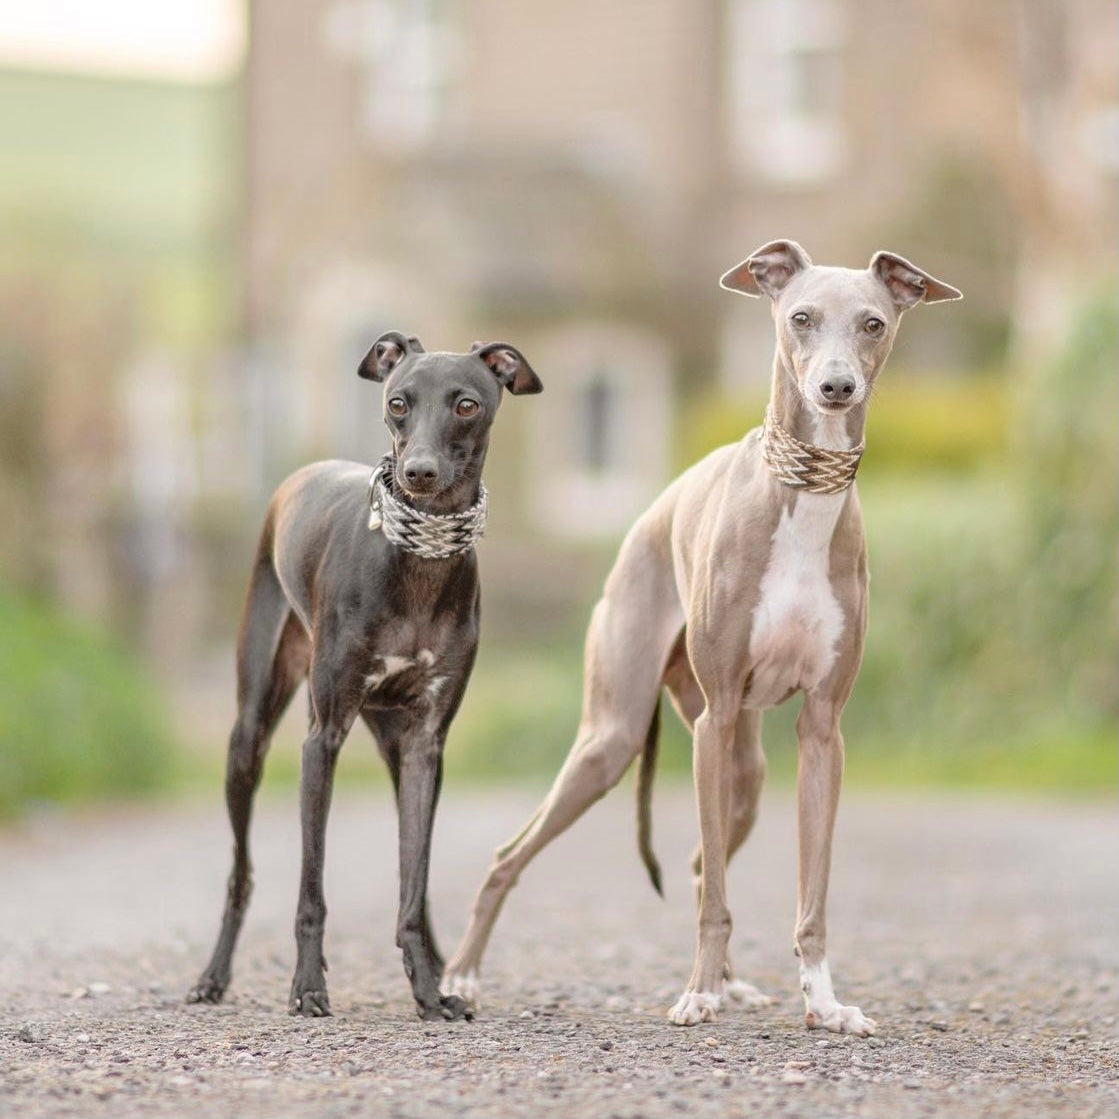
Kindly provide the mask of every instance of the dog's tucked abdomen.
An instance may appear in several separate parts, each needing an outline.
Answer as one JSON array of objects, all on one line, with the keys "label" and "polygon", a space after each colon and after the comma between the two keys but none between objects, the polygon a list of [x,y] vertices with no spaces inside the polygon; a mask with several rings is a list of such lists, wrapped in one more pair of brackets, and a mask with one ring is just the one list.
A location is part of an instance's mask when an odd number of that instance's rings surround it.
[{"label": "dog's tucked abdomen", "polygon": [[769,558],[760,585],[759,601],[753,613],[749,651],[750,663],[749,683],[742,703],[748,708],[763,709],[776,706],[796,690],[810,690],[824,680],[833,666],[845,618],[832,588],[829,570],[830,543],[847,495],[822,495],[802,493],[797,496],[791,511],[784,509],[772,538]]}]

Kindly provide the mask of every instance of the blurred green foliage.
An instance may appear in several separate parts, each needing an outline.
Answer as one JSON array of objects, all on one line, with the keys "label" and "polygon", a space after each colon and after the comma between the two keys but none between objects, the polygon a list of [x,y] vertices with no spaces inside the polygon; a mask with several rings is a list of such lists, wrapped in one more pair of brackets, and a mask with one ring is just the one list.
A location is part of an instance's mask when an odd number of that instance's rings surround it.
[{"label": "blurred green foliage", "polygon": [[518,648],[487,648],[484,635],[478,661],[461,711],[454,724],[447,754],[448,773],[490,778],[515,777],[552,771],[566,754],[573,740],[580,712],[582,673],[582,635],[572,631],[547,644]]},{"label": "blurred green foliage", "polygon": [[1003,461],[967,479],[879,482],[864,489],[873,578],[867,658],[844,724],[850,741],[876,740],[895,752],[894,768],[911,767],[915,778],[956,771],[964,781],[987,775],[1000,782],[1098,788],[1115,786],[1117,715],[1115,672],[1118,614],[1114,547],[1119,534],[1119,437],[1115,366],[1119,358],[1119,315],[1111,292],[1086,306],[1072,324],[1067,343],[1054,361],[1010,379],[1008,443]]},{"label": "blurred green foliage", "polygon": [[6,156],[4,176],[0,180],[0,230],[7,245],[27,244],[38,260],[53,253],[70,256],[75,248],[112,255],[118,265],[127,260],[149,263],[155,254],[192,256],[224,239],[221,216],[233,210],[238,190],[236,153],[238,98],[236,86],[106,78],[87,74],[0,68],[0,136]]},{"label": "blurred green foliage", "polygon": [[150,791],[168,783],[174,776],[174,750],[158,693],[136,660],[90,630],[37,603],[0,593],[0,682],[0,817],[31,801],[125,796]]},{"label": "blurred green foliage", "polygon": [[52,313],[100,332],[102,346],[125,326],[141,339],[190,349],[212,345],[215,338],[235,327],[239,303],[235,229],[239,197],[240,95],[235,83],[220,84],[116,79],[86,74],[0,68],[0,149],[5,153],[5,173],[0,178],[0,243],[4,248],[0,279],[11,284],[10,298],[34,302],[37,293],[48,292]]},{"label": "blurred green foliage", "polygon": [[[860,484],[868,478],[901,473],[927,475],[931,472],[973,473],[984,466],[1005,461],[1012,402],[1004,375],[993,372],[960,379],[926,374],[911,376],[904,370],[889,369],[876,386],[868,417],[867,452],[860,467]],[[676,466],[680,471],[716,447],[739,440],[746,431],[762,423],[769,395],[768,383],[750,394],[731,398],[717,392],[700,397],[688,406],[681,427]]]}]

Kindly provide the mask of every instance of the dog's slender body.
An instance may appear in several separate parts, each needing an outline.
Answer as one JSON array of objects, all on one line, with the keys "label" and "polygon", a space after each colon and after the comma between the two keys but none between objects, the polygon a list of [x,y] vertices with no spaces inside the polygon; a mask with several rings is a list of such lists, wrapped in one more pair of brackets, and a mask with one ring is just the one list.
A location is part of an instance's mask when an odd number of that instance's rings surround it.
[{"label": "dog's slender body", "polygon": [[[443,744],[472,670],[478,637],[480,599],[473,543],[435,559],[396,544],[370,515],[370,466],[328,460],[293,473],[277,490],[266,515],[242,620],[237,653],[238,716],[229,743],[225,794],[234,837],[234,857],[220,933],[210,962],[187,999],[197,1002],[220,1002],[230,981],[232,956],[252,888],[248,836],[252,804],[272,732],[301,680],[309,680],[310,732],[303,746],[301,787],[302,867],[296,923],[297,961],[290,999],[291,1012],[313,1017],[330,1014],[322,945],[326,909],[323,894],[324,838],[335,764],[345,737],[359,716],[371,730],[392,777],[398,808],[401,895],[397,937],[420,1017],[455,1019],[470,1015],[464,1000],[438,992],[442,963],[428,920],[426,896],[433,819],[441,784]],[[504,387],[515,393],[540,391],[540,383],[519,352],[504,343],[479,344],[468,354],[425,353],[417,340],[392,331],[379,339],[358,369],[361,376],[385,382],[385,417],[395,440],[390,487],[410,509],[442,519],[477,507],[489,432]]]},{"label": "dog's slender body", "polygon": [[[586,641],[584,704],[575,744],[546,799],[523,830],[499,850],[475,900],[468,928],[446,972],[443,987],[476,1004],[481,959],[503,900],[529,860],[617,782],[640,753],[640,843],[655,886],[660,876],[648,842],[648,796],[655,755],[659,698],[664,687],[694,738],[693,759],[701,838],[693,863],[699,898],[698,943],[692,978],[668,1017],[679,1026],[713,1020],[726,993],[758,1006],[769,1000],[748,984],[733,981],[727,953],[731,922],[725,891],[725,863],[751,832],[765,771],[760,732],[763,711],[802,691],[805,703],[798,719],[798,910],[794,937],[808,1026],[864,1035],[874,1032],[874,1020],[835,998],[827,962],[825,912],[832,835],[844,763],[839,719],[859,669],[866,623],[867,561],[860,507],[852,476],[830,493],[789,485],[768,462],[769,426],[709,455],[672,483],[628,533],[592,618]],[[778,338],[768,421],[819,458],[821,449],[847,453],[858,465],[870,392],[889,352],[901,313],[916,302],[958,298],[960,294],[893,254],[877,253],[867,270],[816,267],[794,241],[768,243],[722,279],[724,288],[772,298]]]}]

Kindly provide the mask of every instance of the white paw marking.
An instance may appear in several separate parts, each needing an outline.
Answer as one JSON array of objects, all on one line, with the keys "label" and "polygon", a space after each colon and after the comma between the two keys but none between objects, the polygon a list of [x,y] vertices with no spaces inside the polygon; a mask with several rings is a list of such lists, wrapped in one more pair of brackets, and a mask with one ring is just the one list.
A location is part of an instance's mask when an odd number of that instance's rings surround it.
[{"label": "white paw marking", "polygon": [[441,992],[445,995],[455,995],[462,999],[475,1010],[479,1008],[480,992],[480,984],[478,974],[475,969],[471,969],[461,974],[449,973],[444,976]]},{"label": "white paw marking", "polygon": [[715,1021],[721,1004],[721,997],[713,992],[685,992],[667,1015],[672,1024],[680,1026],[688,1026]]},{"label": "white paw marking", "polygon": [[865,1015],[858,1007],[842,1005],[837,1002],[823,1014],[816,1012],[806,1012],[805,1019],[806,1026],[810,1029],[822,1028],[831,1032],[866,1037],[873,1035],[877,1029],[877,1022]]},{"label": "white paw marking", "polygon": [[724,997],[734,1001],[747,1009],[758,1009],[773,1004],[775,1000],[762,992],[756,986],[741,980],[733,979],[726,981],[724,988]]},{"label": "white paw marking", "polygon": [[805,1001],[805,1024],[810,1029],[820,1028],[833,1032],[867,1037],[875,1033],[878,1025],[857,1007],[840,1004],[834,994],[828,963],[825,959],[818,964],[807,967],[801,965],[801,986]]}]

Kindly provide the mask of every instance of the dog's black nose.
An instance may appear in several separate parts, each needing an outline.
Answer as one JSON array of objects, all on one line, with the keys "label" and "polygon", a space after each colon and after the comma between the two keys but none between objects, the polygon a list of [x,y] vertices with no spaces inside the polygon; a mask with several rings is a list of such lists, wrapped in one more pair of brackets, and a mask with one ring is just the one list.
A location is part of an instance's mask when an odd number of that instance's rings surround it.
[{"label": "dog's black nose", "polygon": [[404,477],[410,484],[432,484],[438,476],[437,464],[434,459],[424,458],[414,458],[406,461],[404,465]]},{"label": "dog's black nose", "polygon": [[849,399],[854,392],[856,386],[854,377],[848,374],[844,374],[831,377],[820,385],[820,392],[827,400],[840,401]]}]

